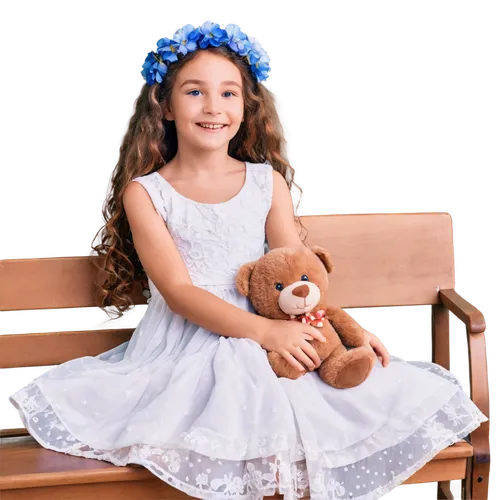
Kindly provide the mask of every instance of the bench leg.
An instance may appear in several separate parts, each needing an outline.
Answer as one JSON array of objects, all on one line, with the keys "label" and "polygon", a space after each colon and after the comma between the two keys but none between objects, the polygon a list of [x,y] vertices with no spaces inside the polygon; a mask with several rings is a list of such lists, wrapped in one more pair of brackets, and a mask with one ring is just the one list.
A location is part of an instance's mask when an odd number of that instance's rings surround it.
[{"label": "bench leg", "polygon": [[475,464],[473,463],[473,471],[471,484],[472,488],[471,497],[472,500],[488,500],[489,469],[490,463]]},{"label": "bench leg", "polygon": [[465,500],[465,478],[460,481],[443,481],[436,484],[436,500]]},{"label": "bench leg", "polygon": [[472,470],[471,469],[472,458],[468,458],[467,460],[466,471],[466,476],[461,482],[461,491],[462,495],[461,496],[462,500],[471,500],[471,487],[470,483],[471,475]]}]

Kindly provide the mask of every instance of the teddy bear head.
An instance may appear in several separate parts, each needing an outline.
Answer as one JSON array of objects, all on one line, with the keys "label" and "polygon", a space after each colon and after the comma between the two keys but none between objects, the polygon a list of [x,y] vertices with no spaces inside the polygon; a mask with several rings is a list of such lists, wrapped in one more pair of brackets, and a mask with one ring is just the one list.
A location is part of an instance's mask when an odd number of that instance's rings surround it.
[{"label": "teddy bear head", "polygon": [[257,313],[271,319],[290,319],[290,315],[296,316],[315,310],[320,307],[328,287],[328,273],[332,272],[334,268],[331,257],[327,250],[317,245],[303,247],[297,250],[286,247],[274,248],[257,260],[243,265],[239,270],[236,276],[236,285],[239,293],[249,298],[252,305]]}]

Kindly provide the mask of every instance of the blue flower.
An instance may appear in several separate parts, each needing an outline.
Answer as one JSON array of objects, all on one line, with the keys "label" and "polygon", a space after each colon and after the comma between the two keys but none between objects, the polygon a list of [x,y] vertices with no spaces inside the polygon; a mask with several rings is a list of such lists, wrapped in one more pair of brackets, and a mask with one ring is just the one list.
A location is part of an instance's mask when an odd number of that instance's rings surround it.
[{"label": "blue flower", "polygon": [[158,40],[157,44],[158,50],[158,54],[162,56],[163,60],[170,62],[174,62],[178,60],[177,52],[180,46],[180,44],[174,40],[170,40],[170,39],[166,37]]},{"label": "blue flower", "polygon": [[270,70],[269,63],[270,59],[266,51],[262,47],[258,40],[253,37],[250,37],[249,40],[251,44],[251,49],[247,55],[247,59],[251,67],[252,72],[254,73],[258,81],[261,81],[267,79]]},{"label": "blue flower", "polygon": [[141,74],[148,84],[161,83],[168,70],[168,66],[183,57],[189,52],[193,52],[199,48],[216,47],[224,44],[231,50],[246,60],[249,65],[251,71],[259,82],[267,78],[270,70],[269,63],[270,59],[267,53],[256,39],[243,33],[237,24],[228,24],[225,29],[220,28],[219,24],[206,20],[200,27],[195,28],[189,23],[176,31],[172,39],[162,38],[157,42],[158,52],[150,52],[145,60]]},{"label": "blue flower", "polygon": [[173,36],[173,40],[179,43],[178,51],[182,56],[197,49],[197,40],[200,38],[201,34],[199,30],[194,28],[191,24],[187,24],[182,28],[178,29]]},{"label": "blue flower", "polygon": [[198,29],[202,36],[198,43],[200,48],[205,48],[209,45],[217,47],[223,43],[227,42],[227,35],[225,31],[219,27],[219,24],[209,21],[205,21]]},{"label": "blue flower", "polygon": [[257,79],[259,82],[268,78],[270,70],[269,63],[270,59],[267,54],[263,54],[257,62],[253,65],[251,67],[252,72],[256,75]]},{"label": "blue flower", "polygon": [[251,45],[246,34],[242,32],[239,26],[235,24],[228,24],[225,29],[228,37],[227,45],[235,52],[242,56],[246,56],[251,48]]},{"label": "blue flower", "polygon": [[168,45],[170,41],[170,35],[161,35],[155,40],[154,45],[154,49],[158,52],[159,49],[162,49]]},{"label": "blue flower", "polygon": [[260,44],[256,38],[250,36],[249,41],[251,44],[251,51],[253,55],[253,57],[259,58],[263,54],[267,54]]},{"label": "blue flower", "polygon": [[141,74],[148,84],[148,85],[152,85],[156,82],[160,83],[167,72],[167,66],[160,57],[158,57],[152,50],[148,55],[145,60]]}]

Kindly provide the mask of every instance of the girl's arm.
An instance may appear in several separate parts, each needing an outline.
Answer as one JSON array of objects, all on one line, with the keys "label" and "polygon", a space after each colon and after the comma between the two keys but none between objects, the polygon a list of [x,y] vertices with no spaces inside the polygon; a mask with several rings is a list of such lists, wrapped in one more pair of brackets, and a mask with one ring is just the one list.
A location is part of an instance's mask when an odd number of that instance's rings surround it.
[{"label": "girl's arm", "polygon": [[[297,232],[293,215],[293,203],[290,191],[283,176],[278,172],[273,169],[273,196],[272,205],[266,223],[266,232],[269,248],[271,249],[285,246],[298,249],[304,246]],[[375,352],[384,367],[388,366],[390,359],[390,355],[385,347],[378,337],[363,328],[365,335],[365,344]]]},{"label": "girl's arm", "polygon": [[287,184],[283,176],[278,172],[273,169],[273,193],[271,207],[269,211],[266,223],[266,233],[269,249],[284,247],[294,248],[298,249],[304,246],[303,242],[300,239],[299,235],[295,226],[292,197]]},{"label": "girl's arm", "polygon": [[315,357],[311,346],[306,340],[323,339],[322,334],[312,326],[294,322],[272,320],[244,310],[193,284],[184,262],[163,220],[154,207],[149,195],[143,186],[136,182],[131,182],[126,188],[123,195],[123,203],[132,234],[134,246],[145,271],[172,310],[192,322],[215,333],[228,337],[249,338],[255,341],[268,350],[274,350],[295,355],[310,368],[315,368],[310,359],[304,359],[302,352],[297,351],[298,345],[314,358],[314,363],[319,364],[319,359]]}]

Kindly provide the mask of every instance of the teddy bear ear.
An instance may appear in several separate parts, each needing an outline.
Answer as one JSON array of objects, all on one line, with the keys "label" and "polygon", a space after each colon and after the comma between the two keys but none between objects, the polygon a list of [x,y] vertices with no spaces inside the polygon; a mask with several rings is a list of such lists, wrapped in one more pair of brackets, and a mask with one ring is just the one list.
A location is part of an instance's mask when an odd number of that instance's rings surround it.
[{"label": "teddy bear ear", "polygon": [[253,261],[245,264],[241,266],[237,273],[235,280],[236,280],[236,286],[239,293],[244,296],[248,296],[249,290],[250,277],[253,270],[257,261]]},{"label": "teddy bear ear", "polygon": [[324,248],[320,246],[316,245],[307,245],[309,249],[315,253],[319,257],[327,271],[327,273],[331,273],[334,269],[333,261],[329,252]]}]

